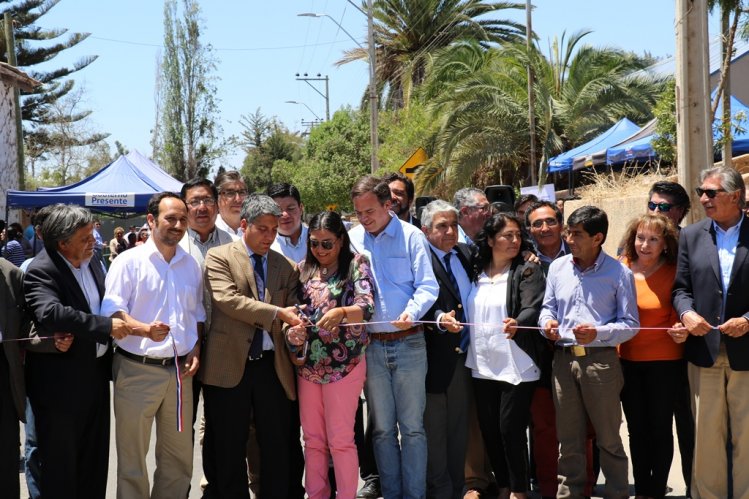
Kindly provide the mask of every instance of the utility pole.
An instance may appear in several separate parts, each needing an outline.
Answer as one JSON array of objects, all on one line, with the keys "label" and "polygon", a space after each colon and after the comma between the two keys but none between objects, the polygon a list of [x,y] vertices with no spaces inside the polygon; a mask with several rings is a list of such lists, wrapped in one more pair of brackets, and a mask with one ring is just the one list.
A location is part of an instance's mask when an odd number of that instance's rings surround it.
[{"label": "utility pole", "polygon": [[[723,165],[727,167],[733,167],[732,156],[733,135],[731,125],[732,121],[730,96],[731,98],[731,44],[729,39],[730,21],[730,17],[731,9],[721,6],[721,32],[722,64],[726,64],[721,75],[724,79],[722,95],[722,120],[724,136],[724,141],[722,149],[722,153]],[[716,98],[720,98],[719,94]]]},{"label": "utility pole", "polygon": [[[296,77],[296,81],[303,81],[307,84],[320,95],[324,98],[325,102],[326,110],[326,121],[330,121],[329,102],[329,76],[322,77],[319,72],[316,77],[309,77],[307,73],[301,75],[297,72]],[[310,81],[325,81],[325,90],[324,94],[316,87]]]},{"label": "utility pole", "polygon": [[[712,136],[708,71],[709,67],[707,13],[707,0],[676,0],[676,100],[677,122],[677,158],[679,183],[689,192],[693,207],[699,204],[694,188],[700,170],[713,166],[712,145]],[[698,210],[690,210],[688,222],[693,222],[698,218],[694,215]]]},{"label": "utility pole", "polygon": [[529,61],[527,65],[527,73],[528,111],[530,140],[529,163],[530,177],[532,186],[536,185],[536,157],[535,114],[534,74],[532,64],[532,32],[531,17],[532,7],[531,0],[526,0],[526,45]]},{"label": "utility pole", "polygon": [[368,46],[370,68],[369,81],[370,107],[371,149],[371,173],[374,174],[379,167],[378,156],[378,104],[376,74],[376,65],[373,20],[373,0],[368,0],[367,5]]},{"label": "utility pole", "polygon": [[[24,146],[22,120],[20,101],[20,89],[14,85],[13,89],[14,101],[14,109],[16,129],[17,157],[17,168],[19,183],[19,190],[25,190],[25,173]],[[8,64],[17,68],[17,60],[15,50],[15,41],[13,25],[10,13],[5,11],[3,19],[3,24],[5,35],[5,43],[7,48]]]}]

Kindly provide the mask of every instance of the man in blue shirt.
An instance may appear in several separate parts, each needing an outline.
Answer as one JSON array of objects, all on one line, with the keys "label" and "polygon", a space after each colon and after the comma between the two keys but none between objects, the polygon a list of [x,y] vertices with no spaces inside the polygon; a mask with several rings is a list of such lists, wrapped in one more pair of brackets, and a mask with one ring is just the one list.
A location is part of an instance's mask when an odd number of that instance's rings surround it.
[{"label": "man in blue shirt", "polygon": [[357,252],[365,254],[370,260],[375,286],[375,312],[368,330],[371,342],[367,350],[367,378],[365,389],[374,421],[374,449],[384,497],[421,498],[425,496],[427,445],[423,422],[426,401],[425,382],[427,367],[425,341],[422,327],[413,323],[422,318],[437,299],[438,289],[425,239],[421,231],[397,218],[390,210],[391,196],[388,184],[378,177],[368,176],[357,181],[350,192],[360,225],[350,230],[351,243]]},{"label": "man in blue shirt", "polygon": [[556,342],[552,372],[557,423],[557,434],[560,444],[558,498],[582,498],[586,481],[586,417],[590,419],[595,431],[600,452],[601,468],[606,478],[606,498],[628,498],[628,460],[619,433],[622,415],[619,395],[623,385],[623,377],[615,346],[635,336],[639,327],[634,279],[631,271],[601,250],[607,234],[608,220],[604,211],[592,206],[584,206],[574,211],[568,219],[567,242],[572,253],[556,259],[550,264],[544,301],[539,320],[544,336]]}]

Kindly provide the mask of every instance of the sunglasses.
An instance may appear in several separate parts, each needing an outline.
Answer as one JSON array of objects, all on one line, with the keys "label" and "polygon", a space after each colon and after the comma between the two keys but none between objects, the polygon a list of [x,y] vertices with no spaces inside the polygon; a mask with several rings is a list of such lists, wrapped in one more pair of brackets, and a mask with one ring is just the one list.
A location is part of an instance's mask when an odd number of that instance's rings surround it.
[{"label": "sunglasses", "polygon": [[715,198],[718,192],[728,192],[724,189],[704,189],[699,187],[695,189],[695,190],[698,196],[700,197],[704,194],[708,196],[707,197],[711,199]]},{"label": "sunglasses", "polygon": [[326,250],[330,250],[334,247],[335,243],[335,240],[325,240],[321,241],[313,239],[312,238],[309,242],[310,246],[314,249],[318,248],[318,246],[322,246],[322,248]]},{"label": "sunglasses", "polygon": [[656,203],[651,201],[647,204],[649,211],[655,211],[657,207],[659,212],[669,212],[671,208],[675,206],[674,204],[664,202]]}]

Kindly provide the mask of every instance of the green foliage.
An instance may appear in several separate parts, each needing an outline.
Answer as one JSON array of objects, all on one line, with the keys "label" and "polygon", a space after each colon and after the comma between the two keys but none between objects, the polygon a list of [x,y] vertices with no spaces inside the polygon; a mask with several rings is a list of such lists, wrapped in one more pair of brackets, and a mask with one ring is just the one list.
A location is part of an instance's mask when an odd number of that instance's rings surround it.
[{"label": "green foliage", "polygon": [[424,149],[430,157],[433,153],[435,136],[438,129],[437,121],[433,120],[426,107],[415,99],[408,108],[382,112],[379,116],[379,138],[381,142],[378,153],[381,172],[397,171],[410,156],[420,147]]},{"label": "green foliage", "polygon": [[300,191],[307,213],[313,213],[324,210],[328,205],[335,204],[339,210],[351,211],[350,189],[356,179],[370,172],[369,122],[367,114],[345,108],[336,112],[331,120],[315,127],[311,132],[306,145],[303,158],[298,161],[279,160],[273,164],[273,182],[285,181],[294,184]]},{"label": "green foliage", "polygon": [[[492,18],[488,16],[504,9],[524,9],[524,4],[507,2],[488,2],[484,0],[374,0],[373,5],[378,91],[386,108],[395,109],[409,105],[412,91],[421,84],[425,77],[428,60],[438,50],[460,40],[474,40],[486,47],[493,43],[500,43],[524,38],[525,26],[508,20]],[[367,49],[359,47],[347,52],[338,64],[343,64],[356,60],[369,61]]]},{"label": "green foliage", "polygon": [[302,142],[301,137],[288,131],[277,119],[265,117],[258,108],[255,113],[248,116],[242,116],[240,123],[244,129],[241,134],[243,138],[242,145],[247,153],[243,162],[241,172],[250,191],[264,191],[273,181],[273,170],[275,161],[285,161],[289,162],[301,159]]},{"label": "green foliage", "polygon": [[654,115],[657,120],[655,131],[655,136],[651,143],[656,153],[663,161],[675,164],[676,160],[677,131],[675,94],[675,80],[671,79],[667,84],[665,89],[656,103],[654,110]]},{"label": "green foliage", "polygon": [[216,58],[210,45],[206,45],[200,40],[203,26],[198,0],[183,0],[180,14],[176,0],[164,0],[164,53],[160,63],[160,72],[157,87],[157,111],[155,132],[152,142],[154,159],[179,180],[187,180],[194,177],[207,175],[215,159],[222,154],[224,146],[220,141],[221,129],[218,120],[215,81]]}]

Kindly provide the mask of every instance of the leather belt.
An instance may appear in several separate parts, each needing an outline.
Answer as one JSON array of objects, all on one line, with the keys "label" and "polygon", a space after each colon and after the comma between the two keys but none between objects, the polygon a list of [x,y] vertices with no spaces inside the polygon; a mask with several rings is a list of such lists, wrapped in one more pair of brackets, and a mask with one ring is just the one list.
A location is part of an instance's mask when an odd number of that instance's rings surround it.
[{"label": "leather belt", "polygon": [[581,357],[593,354],[593,353],[615,349],[615,347],[587,347],[576,345],[561,345],[555,344],[554,349],[565,353],[569,353],[576,357]]},{"label": "leather belt", "polygon": [[412,335],[423,331],[422,325],[418,325],[405,330],[403,330],[392,332],[372,332],[367,335],[372,339],[383,342],[394,341],[399,340]]},{"label": "leather belt", "polygon": [[[150,365],[157,365],[167,367],[174,365],[174,357],[160,358],[137,355],[120,348],[116,348],[114,352],[120,354],[123,356],[138,363]],[[182,362],[188,356],[181,356],[178,361]]]}]

